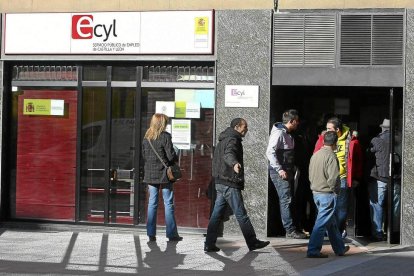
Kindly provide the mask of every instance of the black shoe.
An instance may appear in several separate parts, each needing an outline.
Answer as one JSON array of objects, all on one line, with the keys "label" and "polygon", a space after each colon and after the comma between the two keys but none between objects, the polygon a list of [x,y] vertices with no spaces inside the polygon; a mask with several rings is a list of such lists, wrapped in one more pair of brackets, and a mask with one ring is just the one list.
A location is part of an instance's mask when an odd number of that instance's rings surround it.
[{"label": "black shoe", "polygon": [[254,250],[263,248],[270,244],[270,241],[263,241],[257,240],[253,245],[249,246],[249,250],[252,251]]},{"label": "black shoe", "polygon": [[374,242],[378,242],[387,241],[387,240],[386,236],[381,236],[383,237],[379,236],[372,236],[371,235],[370,240]]},{"label": "black shoe", "polygon": [[176,242],[181,241],[183,240],[183,237],[179,236],[175,236],[177,237],[173,237],[169,238],[170,243],[171,242],[174,241],[178,241]]},{"label": "black shoe", "polygon": [[204,251],[207,252],[216,252],[220,251],[220,247],[219,249],[216,245],[211,245],[209,246],[205,245],[204,247]]},{"label": "black shoe", "polygon": [[156,236],[149,236],[149,241],[156,241]]},{"label": "black shoe", "polygon": [[307,258],[328,258],[328,255],[326,254],[320,253],[316,255],[307,255]]},{"label": "black shoe", "polygon": [[348,245],[346,245],[343,253],[341,254],[336,254],[339,256],[344,256],[346,252],[348,252],[350,250],[350,246]]}]

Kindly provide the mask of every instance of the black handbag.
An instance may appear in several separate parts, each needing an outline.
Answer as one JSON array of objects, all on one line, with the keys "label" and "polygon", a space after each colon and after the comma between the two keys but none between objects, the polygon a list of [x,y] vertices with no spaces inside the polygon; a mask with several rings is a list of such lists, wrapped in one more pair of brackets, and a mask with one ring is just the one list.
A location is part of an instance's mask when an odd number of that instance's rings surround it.
[{"label": "black handbag", "polygon": [[169,166],[167,166],[159,155],[156,151],[149,139],[147,139],[151,147],[154,152],[165,168],[165,170],[167,177],[170,182],[174,182],[180,179],[182,176],[181,170],[178,164],[174,163],[173,165]]}]

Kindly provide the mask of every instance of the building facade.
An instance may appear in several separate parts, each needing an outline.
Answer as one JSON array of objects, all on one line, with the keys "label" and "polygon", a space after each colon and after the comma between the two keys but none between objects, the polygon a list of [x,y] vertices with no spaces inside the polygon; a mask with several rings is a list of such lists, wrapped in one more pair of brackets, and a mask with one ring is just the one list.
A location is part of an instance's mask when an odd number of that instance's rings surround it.
[{"label": "building facade", "polygon": [[[401,221],[388,219],[389,242],[414,244],[411,234],[413,211],[412,207],[411,170],[414,160],[411,154],[411,126],[412,54],[412,12],[408,2],[399,2],[399,6],[385,6],[377,1],[363,1],[366,6],[347,0],[340,6],[327,1],[246,1],[242,4],[225,1],[159,1],[152,5],[137,0],[90,6],[87,2],[70,1],[52,8],[43,1],[28,1],[17,7],[11,0],[0,3],[2,14],[1,72],[2,132],[1,208],[2,220],[64,221],[70,223],[136,226],[145,225],[146,190],[141,184],[142,174],[140,144],[150,116],[157,111],[170,112],[171,128],[179,153],[184,176],[176,186],[176,208],[178,225],[194,231],[204,231],[208,222],[210,203],[207,192],[210,183],[211,155],[219,133],[228,126],[232,118],[243,117],[249,122],[249,132],[244,140],[246,175],[245,202],[254,227],[260,236],[283,235],[273,183],[269,182],[265,152],[271,124],[280,120],[282,112],[289,108],[299,109],[303,122],[302,137],[309,138],[302,153],[308,153],[327,114],[338,114],[358,132],[363,145],[378,131],[378,126],[385,117],[392,120],[394,152],[401,152]],[[43,30],[15,33],[30,22],[56,22],[55,27],[66,24],[53,21],[59,11],[59,19],[68,14],[70,27],[75,28],[81,37],[74,43],[74,33],[62,37],[70,42],[42,44],[50,38]],[[363,181],[354,192],[348,227],[352,235],[367,236],[367,184]],[[140,25],[141,35],[138,42],[132,39],[137,31],[119,23],[126,18],[133,23],[137,16],[149,19],[131,24]],[[130,41],[116,41],[112,43],[127,43],[124,47],[111,44],[111,35],[119,39],[123,30],[128,30]],[[237,231],[236,221],[232,219],[224,225],[226,233]],[[86,45],[82,35],[96,35],[95,46]],[[75,17],[79,15],[88,17],[77,30]],[[231,93],[231,89],[247,91],[248,98]],[[303,213],[310,219],[313,211],[303,204]],[[210,24],[203,28],[196,23],[199,18]],[[307,161],[308,154],[297,159]],[[307,171],[304,161],[301,171]],[[163,225],[161,210],[159,224]],[[390,211],[396,204],[389,204]],[[188,21],[180,20],[188,15]]]}]

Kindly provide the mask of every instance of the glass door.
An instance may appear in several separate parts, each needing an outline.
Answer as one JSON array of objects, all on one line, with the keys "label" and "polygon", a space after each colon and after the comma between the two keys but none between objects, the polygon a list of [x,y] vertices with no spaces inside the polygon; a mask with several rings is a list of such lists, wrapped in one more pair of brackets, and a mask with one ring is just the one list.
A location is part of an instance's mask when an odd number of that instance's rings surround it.
[{"label": "glass door", "polygon": [[[116,224],[134,224],[135,197],[134,180],[136,171],[135,166],[136,152],[135,113],[136,87],[108,87],[84,87],[82,93],[82,111],[81,166],[80,189],[80,211],[79,216],[81,221]],[[109,75],[111,70],[109,66]]]}]

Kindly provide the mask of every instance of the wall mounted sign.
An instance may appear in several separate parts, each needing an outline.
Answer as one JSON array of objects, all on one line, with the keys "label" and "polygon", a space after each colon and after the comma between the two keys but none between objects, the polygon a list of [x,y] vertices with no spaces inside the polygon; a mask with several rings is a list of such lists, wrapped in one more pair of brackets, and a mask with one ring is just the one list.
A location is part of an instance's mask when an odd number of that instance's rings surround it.
[{"label": "wall mounted sign", "polygon": [[175,117],[175,102],[171,101],[156,101],[155,111],[158,113],[164,114],[171,118],[171,117]]},{"label": "wall mounted sign", "polygon": [[259,86],[253,85],[225,85],[225,107],[258,107],[259,91]]},{"label": "wall mounted sign", "polygon": [[179,119],[172,119],[171,129],[172,141],[175,146],[179,149],[185,149],[187,150],[191,148],[191,120]]},{"label": "wall mounted sign", "polygon": [[41,99],[24,99],[23,110],[23,114],[26,115],[42,115],[63,116],[64,114],[64,100]]},{"label": "wall mounted sign", "polygon": [[153,12],[102,12],[80,13],[8,13],[5,17],[4,32],[5,36],[4,47],[6,55],[17,54],[145,54],[213,54],[213,26],[214,16],[213,11],[155,11]]}]

